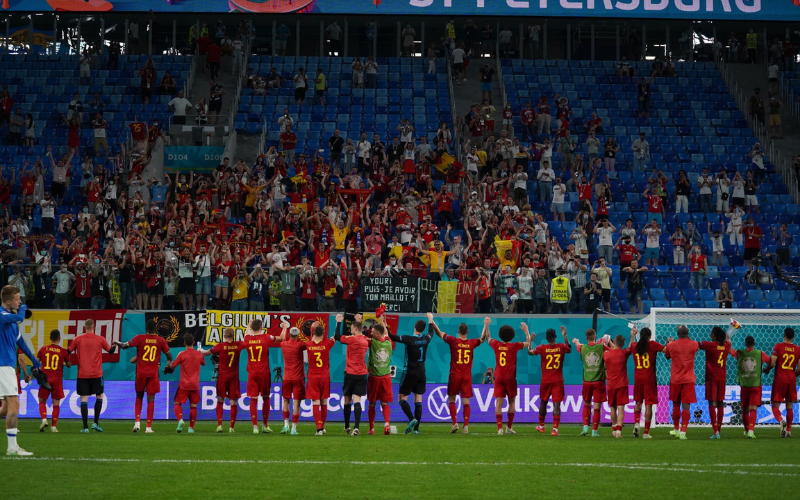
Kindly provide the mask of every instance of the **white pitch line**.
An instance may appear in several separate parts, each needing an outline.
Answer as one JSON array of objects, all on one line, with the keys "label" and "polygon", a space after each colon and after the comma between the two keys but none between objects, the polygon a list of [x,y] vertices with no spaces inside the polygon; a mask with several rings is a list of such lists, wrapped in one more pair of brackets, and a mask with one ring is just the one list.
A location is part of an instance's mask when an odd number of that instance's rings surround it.
[{"label": "white pitch line", "polygon": [[800,467],[798,464],[700,464],[678,463],[627,464],[611,463],[508,462],[453,462],[363,461],[321,460],[224,460],[202,459],[159,459],[83,458],[45,457],[1,457],[6,460],[28,460],[60,462],[134,463],[205,464],[276,465],[341,465],[414,466],[481,466],[568,467],[580,468],[593,467],[603,467],[635,470],[685,472],[721,474],[800,477],[800,474],[776,472],[757,472],[741,470],[714,470],[718,468],[743,467],[780,468],[790,467],[795,468]]}]

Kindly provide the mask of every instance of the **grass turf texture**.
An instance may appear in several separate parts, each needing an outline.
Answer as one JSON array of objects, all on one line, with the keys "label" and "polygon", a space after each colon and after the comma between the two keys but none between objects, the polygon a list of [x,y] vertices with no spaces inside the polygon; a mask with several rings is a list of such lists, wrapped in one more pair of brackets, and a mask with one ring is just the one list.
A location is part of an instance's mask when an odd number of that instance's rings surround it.
[{"label": "grass turf texture", "polygon": [[[282,422],[272,421],[273,434],[253,435],[249,420],[237,422],[236,433],[215,434],[215,422],[198,422],[195,434],[175,434],[176,423],[155,422],[153,435],[144,435],[144,420],[139,434],[132,434],[132,421],[101,421],[105,433],[79,434],[80,421],[61,419],[58,434],[38,433],[39,420],[21,421],[19,444],[36,455],[31,459],[0,457],[0,482],[7,488],[27,488],[39,498],[200,498],[212,495],[218,498],[296,498],[301,495],[313,498],[371,499],[392,498],[462,499],[469,498],[531,498],[538,493],[551,496],[607,498],[630,494],[674,500],[713,491],[714,498],[775,498],[775,491],[793,491],[800,482],[800,439],[780,439],[778,427],[756,428],[757,440],[745,440],[740,427],[724,427],[721,440],[709,440],[710,428],[689,428],[688,442],[669,436],[667,428],[652,429],[653,440],[634,439],[631,426],[625,426],[623,439],[612,439],[610,428],[600,428],[601,437],[579,437],[581,427],[562,425],[560,437],[536,434],[534,425],[515,425],[516,435],[497,436],[495,424],[470,425],[470,435],[449,435],[450,425],[422,423],[422,434],[382,436],[382,426],[377,427],[378,435],[367,437],[365,424],[359,437],[344,435],[341,423],[329,422],[327,436],[316,437],[312,424],[299,425],[300,436],[279,435]],[[398,422],[399,433],[405,428]]]}]

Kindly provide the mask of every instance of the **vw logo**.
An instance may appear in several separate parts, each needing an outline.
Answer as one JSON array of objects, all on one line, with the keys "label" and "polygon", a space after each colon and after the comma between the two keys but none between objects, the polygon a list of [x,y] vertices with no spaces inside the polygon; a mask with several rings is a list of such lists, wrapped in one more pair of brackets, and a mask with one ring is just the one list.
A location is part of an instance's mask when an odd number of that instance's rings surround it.
[{"label": "vw logo", "polygon": [[[439,420],[450,420],[451,418],[448,403],[447,386],[439,386],[427,394],[427,404],[429,413],[435,418]],[[457,411],[461,410],[461,397],[457,395],[455,400]]]}]

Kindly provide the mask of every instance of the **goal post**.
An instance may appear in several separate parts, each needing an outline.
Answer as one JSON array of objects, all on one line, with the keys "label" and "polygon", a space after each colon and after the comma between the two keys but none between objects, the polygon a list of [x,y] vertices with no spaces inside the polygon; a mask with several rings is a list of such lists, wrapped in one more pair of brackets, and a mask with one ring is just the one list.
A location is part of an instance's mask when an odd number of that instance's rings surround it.
[{"label": "goal post", "polygon": [[[800,310],[671,308],[651,308],[650,313],[642,319],[631,321],[638,328],[649,327],[652,332],[652,340],[665,344],[668,337],[677,338],[676,328],[681,325],[687,326],[691,340],[710,341],[711,327],[718,326],[730,332],[733,349],[743,349],[745,336],[752,335],[755,339],[755,348],[763,351],[770,355],[775,344],[782,342],[784,329],[788,327],[796,328],[800,326]],[[656,366],[659,403],[654,412],[655,425],[671,424],[672,405],[669,399],[670,360],[659,355]],[[728,358],[726,383],[724,424],[741,425],[740,387],[737,382],[737,361],[733,358]],[[705,399],[705,353],[698,352],[695,361],[697,403],[691,406],[691,424],[710,424],[708,404]],[[774,371],[762,376],[762,405],[757,412],[759,425],[777,423],[768,404]],[[731,325],[731,320],[735,320],[741,327],[735,330]]]}]

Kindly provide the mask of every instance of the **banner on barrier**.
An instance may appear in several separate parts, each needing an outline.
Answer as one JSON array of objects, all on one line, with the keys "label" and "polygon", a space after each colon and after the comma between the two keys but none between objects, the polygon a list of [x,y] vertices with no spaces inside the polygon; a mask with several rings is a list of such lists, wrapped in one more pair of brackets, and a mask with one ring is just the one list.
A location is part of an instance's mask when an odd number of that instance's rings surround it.
[{"label": "banner on barrier", "polygon": [[[125,310],[85,310],[55,311],[49,310],[47,311],[34,311],[32,317],[19,324],[20,332],[35,353],[43,346],[50,344],[49,335],[53,329],[58,329],[61,333],[61,346],[66,348],[77,335],[84,333],[84,324],[87,319],[93,319],[95,323],[95,333],[104,337],[109,344],[115,341],[121,340],[123,321]],[[102,359],[104,363],[115,363],[119,361],[120,357],[119,351],[113,354],[103,353]],[[74,354],[71,361],[76,362]]]},{"label": "banner on barrier", "polygon": [[304,341],[309,339],[311,334],[311,325],[315,322],[322,324],[327,330],[329,315],[322,313],[305,313],[235,312],[216,310],[207,310],[206,314],[205,345],[213,345],[222,341],[223,330],[230,327],[234,329],[236,340],[243,340],[248,324],[254,319],[262,320],[263,328],[268,334],[277,336],[281,334],[281,323],[285,320],[293,327],[299,328],[301,332],[300,339]]},{"label": "banner on barrier", "polygon": [[410,277],[379,277],[361,278],[360,283],[360,295],[362,299],[362,308],[366,310],[374,310],[382,304],[386,304],[386,310],[394,312],[409,312],[428,311],[439,313],[469,314],[474,312],[474,305],[476,286],[475,282],[448,282],[431,280],[408,276]]},{"label": "banner on barrier", "polygon": [[158,312],[145,312],[145,321],[153,320],[156,321],[156,328],[157,334],[165,339],[171,348],[179,348],[184,347],[183,338],[186,333],[192,334],[196,341],[204,341],[207,325],[206,323],[207,313],[199,311],[162,311]]},{"label": "banner on barrier", "polygon": [[[132,419],[134,414],[135,390],[134,381],[106,381],[105,386],[105,397],[101,417],[107,419]],[[429,384],[423,398],[423,423],[450,422],[446,385]],[[537,423],[540,403],[538,385],[519,385],[515,408],[516,412],[515,422]],[[474,396],[471,402],[471,422],[495,422],[495,402],[492,385],[473,385]],[[561,404],[561,423],[581,423],[583,403],[580,385],[566,385],[565,390],[565,399]],[[215,417],[217,391],[214,382],[200,382],[200,401],[198,408],[198,419],[212,421]],[[156,397],[156,420],[174,419],[172,399],[179,383],[162,381],[160,385],[161,391]],[[20,418],[39,418],[38,407],[38,385],[34,383],[23,384],[20,400]],[[80,402],[75,390],[75,380],[64,380],[65,399],[61,403],[60,418],[80,418]],[[727,386],[725,399],[728,403],[725,408],[723,423],[730,423],[734,416],[738,423],[741,410],[738,404],[739,386]],[[341,384],[332,384],[328,408],[329,421],[343,421]],[[281,384],[273,384],[269,399],[271,411],[281,411]],[[776,423],[769,406],[761,406],[758,410],[758,424],[772,424]],[[301,403],[301,421],[313,421],[312,407],[308,399]],[[405,417],[398,404],[391,404],[391,419],[395,422],[405,422]],[[250,400],[246,395],[246,382],[243,377],[241,385],[243,395],[239,400],[240,410],[247,412]],[[633,402],[625,406],[625,423],[633,423]],[[603,403],[601,415],[602,422],[610,422],[610,412],[607,403]],[[708,424],[708,414],[704,411],[702,417],[693,417],[692,423]],[[769,399],[771,386],[763,386],[762,399]],[[456,404],[460,422],[463,408],[461,400],[457,397]],[[553,402],[548,404],[547,422],[551,422]],[[704,405],[705,400],[692,405],[692,412]],[[667,404],[657,405],[656,411],[668,410]],[[47,401],[48,416],[52,411],[51,401]],[[395,383],[392,390],[397,394],[399,386]],[[229,403],[225,403],[226,413],[230,408]],[[263,405],[263,401],[259,401],[259,410]],[[90,407],[90,419],[94,410]],[[633,386],[628,389],[632,396]]]}]

